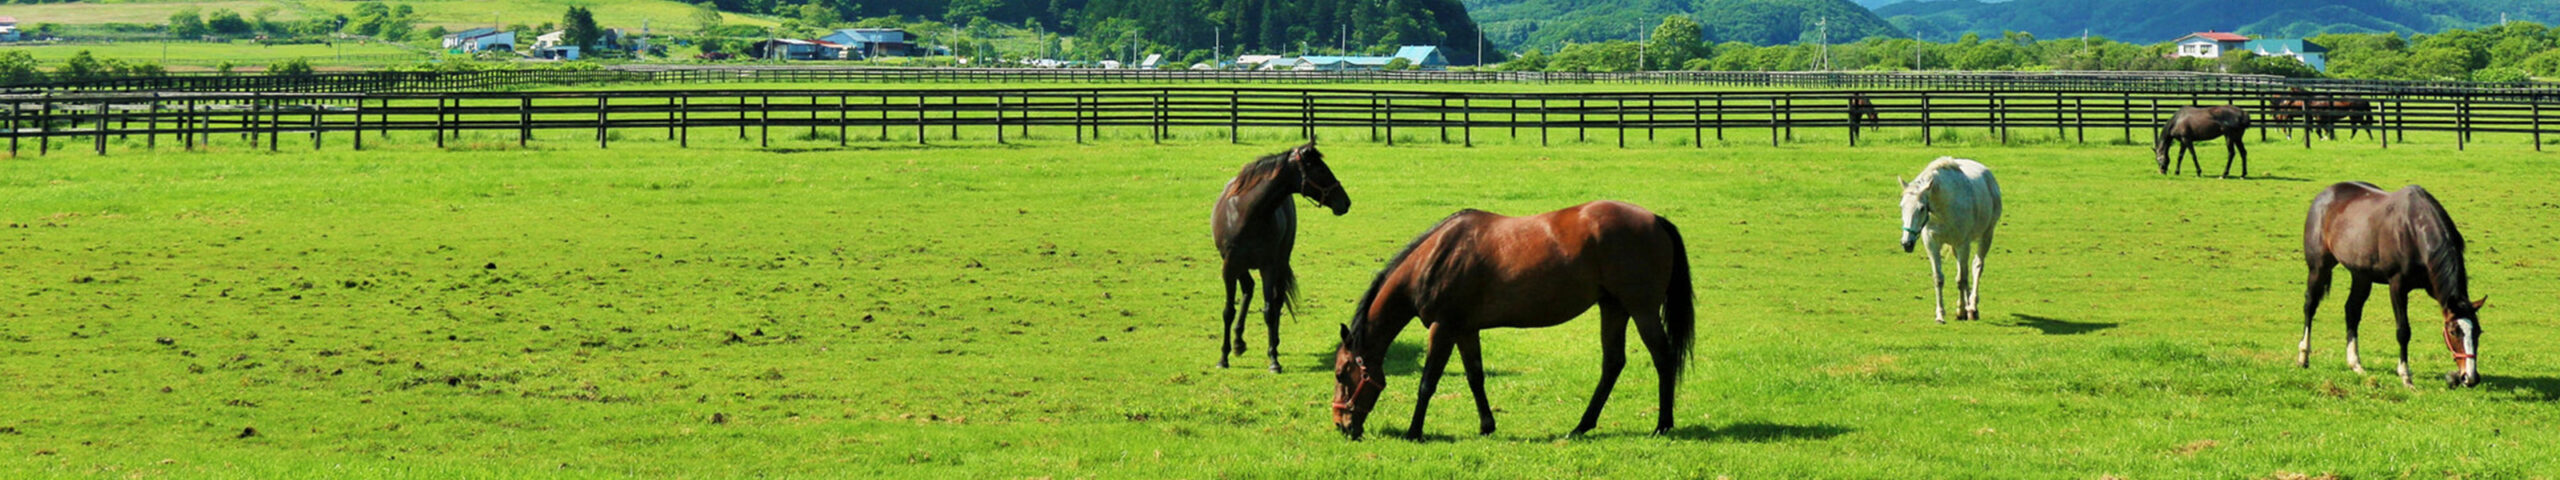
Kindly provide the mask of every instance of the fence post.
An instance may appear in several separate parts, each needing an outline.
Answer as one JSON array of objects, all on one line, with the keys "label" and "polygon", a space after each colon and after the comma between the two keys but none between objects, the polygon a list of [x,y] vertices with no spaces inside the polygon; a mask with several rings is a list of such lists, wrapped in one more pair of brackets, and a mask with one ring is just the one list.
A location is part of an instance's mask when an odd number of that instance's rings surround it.
[{"label": "fence post", "polygon": [[916,116],[917,139],[919,145],[927,145],[927,113],[926,106],[927,98],[922,95],[917,95]]},{"label": "fence post", "polygon": [[42,94],[39,114],[37,118],[39,139],[39,156],[48,155],[53,129],[52,125],[53,121],[52,110],[53,104],[51,100],[52,92]]},{"label": "fence post", "polygon": [[597,99],[597,108],[596,139],[599,145],[599,150],[608,148],[609,101],[610,97],[600,95]]},{"label": "fence post", "polygon": [[2085,128],[2086,124],[2086,117],[2085,98],[2076,97],[2073,99],[2074,109],[2074,131],[2077,143],[2086,144]]},{"label": "fence post", "polygon": [[1577,131],[1577,142],[1582,143],[1587,142],[1588,112],[1587,97],[1577,96],[1577,119],[1576,123]]},{"label": "fence post", "polygon": [[1772,97],[1769,101],[1769,118],[1768,116],[1770,138],[1772,147],[1779,147],[1781,127],[1780,125],[1779,104],[1779,100]]},{"label": "fence post", "polygon": [[1440,142],[1445,145],[1450,138],[1447,134],[1447,130],[1448,96],[1442,96],[1438,99],[1439,107],[1437,110],[1437,124]]},{"label": "fence post", "polygon": [[[159,151],[159,92],[151,92],[151,111],[143,119],[143,128],[146,128],[146,133],[143,133],[143,147],[148,151]],[[2543,146],[2539,139],[2533,146]],[[2534,133],[2534,135],[2542,135],[2542,133]]]},{"label": "fence post", "polygon": [[995,126],[994,130],[996,142],[1001,145],[1006,143],[1006,138],[1004,133],[1005,119],[1004,110],[1006,105],[1004,96],[1000,93],[994,96],[995,102],[994,116],[995,118]]},{"label": "fence post", "polygon": [[7,135],[9,139],[9,157],[14,158],[19,156],[20,149],[21,125],[19,118],[21,103],[13,99],[8,102],[6,116]]},{"label": "fence post", "polygon": [[759,96],[759,119],[758,124],[759,148],[768,148],[770,144],[771,105],[770,96]]},{"label": "fence post", "polygon": [[323,117],[327,112],[325,104],[316,102],[310,105],[309,124],[311,130],[311,137],[315,151],[322,149],[323,132]]},{"label": "fence post", "polygon": [[947,131],[950,140],[957,142],[960,138],[958,134],[961,124],[960,117],[962,109],[962,99],[959,95],[955,94],[950,96],[950,107],[948,117],[950,121]]},{"label": "fence post", "polygon": [[681,148],[689,148],[690,120],[689,108],[691,96],[687,94],[677,93],[674,98],[677,102],[673,121],[675,134]]},{"label": "fence post", "polygon": [[1715,122],[1716,127],[1715,131],[1720,142],[1725,140],[1725,96],[1719,93],[1715,98],[1716,99]]},{"label": "fence post", "polygon": [[2532,141],[2535,151],[2542,151],[2542,138],[2540,110],[2540,103],[2543,97],[2540,95],[2533,95],[2530,101],[2531,114]]},{"label": "fence post", "polygon": [[1149,103],[1148,108],[1150,134],[1151,142],[1155,144],[1161,144],[1165,126],[1163,117],[1164,101],[1161,91],[1156,95],[1148,96]]},{"label": "fence post", "polygon": [[[1384,98],[1384,106],[1385,118],[1384,125],[1386,140],[1386,144],[1391,147],[1395,145],[1395,136],[1393,129],[1397,120],[1394,110],[1395,106],[1395,100],[1392,96]],[[1372,94],[1374,99],[1378,94]]]},{"label": "fence post", "polygon": [[839,132],[838,130],[839,147],[849,146],[849,96],[843,95],[839,95],[838,110],[839,115],[838,122]]},{"label": "fence post", "polygon": [[447,127],[446,117],[447,113],[447,100],[443,98],[437,98],[436,101],[434,126],[435,138],[437,147],[441,149],[446,147]]},{"label": "fence post", "polygon": [[1785,121],[1783,122],[1785,135],[1784,136],[1785,140],[1789,141],[1793,140],[1792,129],[1793,125],[1792,118],[1792,93],[1783,93],[1782,97],[1785,105],[1782,111]]},{"label": "fence post", "polygon": [[267,140],[270,152],[279,151],[279,139],[281,132],[281,110],[278,106],[280,102],[270,98],[267,102],[268,122]]},{"label": "fence post", "polygon": [[[1240,90],[1230,90],[1229,115],[1229,136],[1231,145],[1240,144],[1239,132],[1240,112]],[[1375,131],[1373,127],[1372,134],[1374,140]],[[1372,114],[1374,126],[1374,111]]]},{"label": "fence post", "polygon": [[2466,150],[2469,137],[2469,95],[2464,95],[2457,98],[2455,121],[2456,125],[2457,147],[2458,151]]},{"label": "fence post", "polygon": [[1083,96],[1076,96],[1074,99],[1074,104],[1071,111],[1072,118],[1070,124],[1075,133],[1077,144],[1083,144],[1085,131],[1083,125],[1083,119],[1085,115],[1085,102]]},{"label": "fence post", "polygon": [[1657,142],[1657,127],[1656,123],[1657,116],[1656,112],[1657,100],[1655,95],[1648,93],[1646,96],[1647,105],[1645,111],[1647,122],[1644,127],[1648,135],[1648,142],[1653,143]]},{"label": "fence post", "polygon": [[363,147],[363,133],[365,129],[365,117],[366,103],[363,97],[358,97],[355,103],[356,105],[352,135],[352,146],[355,151],[361,151]]},{"label": "fence post", "polygon": [[2055,109],[2054,117],[2057,136],[2057,142],[2064,134],[2064,126],[2061,121],[2061,113],[2058,109],[2063,105],[2063,94],[2057,92],[2055,95],[2055,103],[2051,106]]},{"label": "fence post", "polygon": [[1998,131],[2003,145],[2009,144],[2009,122],[2007,122],[2006,110],[2005,106],[2006,102],[2004,97],[1999,97],[1995,95],[1991,97],[1994,98],[1993,107],[1993,121]]},{"label": "fence post", "polygon": [[1934,137],[1932,134],[1932,105],[1929,97],[1926,91],[1921,91],[1920,96],[1921,111],[1920,114],[1921,131],[1924,141],[1924,146],[1934,146]]},{"label": "fence post", "polygon": [[519,108],[519,148],[528,146],[531,128],[530,107],[530,94],[520,97]]},{"label": "fence post", "polygon": [[2300,115],[2302,122],[2303,136],[2302,134],[2303,146],[2307,149],[2311,148],[2312,138],[2317,132],[2313,130],[2314,126],[2312,120],[2313,114],[2310,112],[2309,99],[2305,97]]},{"label": "fence post", "polygon": [[1517,96],[1509,99],[1509,106],[1507,109],[1509,117],[1506,127],[1512,140],[1516,141],[1519,137],[1517,130],[1519,119],[1519,104]]},{"label": "fence post", "polygon": [[1315,137],[1315,109],[1312,103],[1312,95],[1302,91],[1302,140],[1314,141]]},{"label": "fence post", "polygon": [[1627,115],[1625,110],[1627,101],[1627,97],[1622,96],[1613,99],[1615,106],[1615,111],[1613,123],[1616,127],[1617,147],[1623,149],[1625,145],[1627,135],[1626,130]]},{"label": "fence post", "polygon": [[1692,99],[1692,109],[1690,121],[1692,128],[1692,138],[1693,148],[1698,149],[1703,149],[1703,116],[1702,101],[1694,97]]},{"label": "fence post", "polygon": [[1544,147],[1549,145],[1549,118],[1548,99],[1544,96],[1539,97],[1538,114],[1540,145]]},{"label": "fence post", "polygon": [[107,144],[106,139],[109,130],[108,117],[111,104],[111,100],[106,98],[100,98],[96,100],[96,113],[93,127],[94,137],[94,145],[96,154],[102,156],[106,155]]}]

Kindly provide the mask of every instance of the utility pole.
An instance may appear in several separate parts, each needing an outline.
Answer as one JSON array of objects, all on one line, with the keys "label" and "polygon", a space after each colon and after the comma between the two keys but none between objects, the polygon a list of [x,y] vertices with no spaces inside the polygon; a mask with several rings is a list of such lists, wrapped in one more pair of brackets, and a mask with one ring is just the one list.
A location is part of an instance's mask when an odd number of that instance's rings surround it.
[{"label": "utility pole", "polygon": [[1828,41],[1827,40],[1827,17],[1819,17],[1817,23],[1818,61],[1819,70],[1827,71],[1832,69],[1831,68],[1827,52]]},{"label": "utility pole", "polygon": [[1485,55],[1482,48],[1483,44],[1483,32],[1480,25],[1477,29],[1475,49],[1473,53],[1478,62],[1474,62],[1477,67],[1482,67]]},{"label": "utility pole", "polygon": [[1634,24],[1636,40],[1639,45],[1639,63],[1635,70],[1639,72],[1647,70],[1646,60],[1648,44],[1646,45],[1644,33],[1641,24]]}]

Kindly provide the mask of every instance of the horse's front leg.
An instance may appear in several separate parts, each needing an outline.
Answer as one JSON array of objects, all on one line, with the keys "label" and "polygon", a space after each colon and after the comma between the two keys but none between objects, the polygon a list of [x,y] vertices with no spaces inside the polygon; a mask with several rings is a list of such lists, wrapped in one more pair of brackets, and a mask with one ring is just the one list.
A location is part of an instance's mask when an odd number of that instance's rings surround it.
[{"label": "horse's front leg", "polygon": [[2409,290],[2395,281],[2391,287],[2391,298],[2397,326],[2396,332],[2399,345],[2399,360],[2396,372],[2407,388],[2415,388],[2408,359],[2408,345],[2412,337],[2412,332],[2407,312],[2408,294]]},{"label": "horse's front leg", "polygon": [[[1268,369],[1273,373],[1280,373],[1282,369],[1278,361],[1279,326],[1282,313],[1288,301],[1288,290],[1294,282],[1294,272],[1284,263],[1265,267],[1264,273],[1266,296],[1264,314],[1268,339],[1266,354],[1269,362]],[[1241,327],[1238,333],[1241,337]]]},{"label": "horse's front leg", "polygon": [[1480,331],[1469,331],[1456,343],[1470,388],[1473,394],[1479,417],[1480,435],[1491,435],[1495,430],[1496,424],[1484,384],[1485,373],[1480,353]]},{"label": "horse's front leg", "polygon": [[1226,355],[1234,351],[1234,331],[1236,324],[1243,317],[1236,317],[1236,271],[1232,268],[1226,268],[1226,273],[1220,273],[1225,278],[1219,278],[1220,283],[1226,283],[1226,301],[1220,306],[1226,306],[1226,314],[1222,314],[1219,318],[1219,368],[1226,368]]},{"label": "horse's front leg", "polygon": [[2361,363],[2359,349],[2359,331],[2365,303],[2369,295],[2372,283],[2361,278],[2351,278],[2350,292],[2344,309],[2344,321],[2347,335],[2346,346],[2346,359],[2353,371],[2361,375],[2367,373]]},{"label": "horse's front leg", "polygon": [[1420,440],[1427,416],[1427,405],[1435,394],[1437,383],[1444,372],[1449,355],[1454,346],[1456,330],[1464,328],[1455,319],[1441,319],[1433,323],[1428,336],[1426,360],[1418,382],[1419,389],[1412,420],[1405,437],[1412,440]]},{"label": "horse's front leg", "polygon": [[1941,245],[1933,239],[1925,240],[1933,283],[1933,306],[1935,310],[1937,323],[1945,324],[1943,292],[1945,283]]}]

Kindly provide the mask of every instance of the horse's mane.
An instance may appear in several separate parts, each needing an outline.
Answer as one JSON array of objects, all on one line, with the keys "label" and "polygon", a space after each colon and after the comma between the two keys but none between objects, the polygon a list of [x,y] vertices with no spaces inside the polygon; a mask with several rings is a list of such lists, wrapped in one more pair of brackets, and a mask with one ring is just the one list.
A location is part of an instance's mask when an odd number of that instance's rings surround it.
[{"label": "horse's mane", "polygon": [[2434,230],[2442,233],[2424,239],[2424,255],[2433,286],[2430,290],[2447,306],[2470,301],[2467,290],[2467,270],[2463,260],[2464,240],[2447,213],[2436,199],[2422,187],[2409,186],[2408,210],[2413,218],[2412,227],[2421,230]]},{"label": "horse's mane", "polygon": [[1286,165],[1290,151],[1283,151],[1260,157],[1246,164],[1242,167],[1228,193],[1233,194],[1251,191],[1265,182],[1277,177],[1280,169]]},{"label": "horse's mane", "polygon": [[1466,209],[1451,214],[1418,235],[1386,262],[1386,266],[1379,271],[1373,281],[1359,298],[1349,327],[1350,337],[1345,339],[1345,346],[1358,345],[1358,339],[1368,319],[1367,315],[1386,278],[1404,263],[1413,252],[1424,242],[1451,224],[1458,218],[1476,210]]}]

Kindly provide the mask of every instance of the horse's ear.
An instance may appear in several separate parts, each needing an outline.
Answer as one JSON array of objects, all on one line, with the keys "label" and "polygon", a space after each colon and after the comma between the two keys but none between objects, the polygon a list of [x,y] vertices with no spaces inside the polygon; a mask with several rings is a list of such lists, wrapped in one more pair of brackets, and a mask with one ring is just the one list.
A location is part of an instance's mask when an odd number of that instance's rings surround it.
[{"label": "horse's ear", "polygon": [[1909,181],[1902,178],[1901,176],[1897,175],[1897,182],[1899,186],[1905,187],[1909,187]]},{"label": "horse's ear", "polygon": [[2487,297],[2485,296],[2471,302],[2472,307],[2475,311],[2487,307]]},{"label": "horse's ear", "polygon": [[1350,333],[1347,326],[1342,325],[1338,325],[1340,328],[1340,338],[1347,343],[1349,339],[1349,335]]}]

